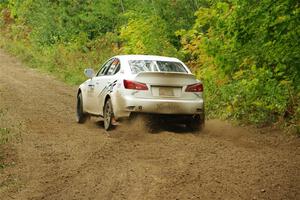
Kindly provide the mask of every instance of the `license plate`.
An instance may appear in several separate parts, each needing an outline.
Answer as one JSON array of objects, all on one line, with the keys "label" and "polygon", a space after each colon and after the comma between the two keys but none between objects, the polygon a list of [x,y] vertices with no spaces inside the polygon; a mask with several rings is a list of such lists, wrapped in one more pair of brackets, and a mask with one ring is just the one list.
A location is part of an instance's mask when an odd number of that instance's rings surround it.
[{"label": "license plate", "polygon": [[174,92],[173,88],[164,87],[160,87],[159,90],[159,96],[174,96]]}]

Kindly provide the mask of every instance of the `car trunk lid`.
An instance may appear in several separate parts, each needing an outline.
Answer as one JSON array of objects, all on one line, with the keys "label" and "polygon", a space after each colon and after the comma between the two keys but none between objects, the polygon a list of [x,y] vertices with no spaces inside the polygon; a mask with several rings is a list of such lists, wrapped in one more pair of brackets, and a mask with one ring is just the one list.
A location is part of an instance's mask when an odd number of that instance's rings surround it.
[{"label": "car trunk lid", "polygon": [[195,95],[192,93],[188,93],[184,92],[184,90],[188,84],[189,85],[194,84],[198,82],[193,74],[180,73],[172,72],[141,72],[135,77],[135,81],[147,84],[149,87],[149,91],[145,93],[141,93],[136,95],[146,98],[181,98],[188,99],[195,98]]},{"label": "car trunk lid", "polygon": [[194,75],[192,74],[183,73],[169,72],[142,72],[138,74],[137,75],[135,78],[136,81],[148,84],[153,86],[157,85],[158,86],[183,86],[195,83],[196,81],[196,79]]}]

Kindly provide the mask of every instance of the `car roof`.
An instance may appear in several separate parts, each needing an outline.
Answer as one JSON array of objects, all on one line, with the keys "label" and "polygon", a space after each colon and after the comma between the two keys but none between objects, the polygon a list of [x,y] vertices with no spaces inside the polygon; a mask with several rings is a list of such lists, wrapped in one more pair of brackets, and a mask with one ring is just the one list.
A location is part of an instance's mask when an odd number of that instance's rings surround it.
[{"label": "car roof", "polygon": [[180,60],[176,58],[172,57],[159,56],[155,55],[119,55],[114,57],[121,59],[122,60],[128,61],[129,60],[152,60],[167,61],[180,62]]}]

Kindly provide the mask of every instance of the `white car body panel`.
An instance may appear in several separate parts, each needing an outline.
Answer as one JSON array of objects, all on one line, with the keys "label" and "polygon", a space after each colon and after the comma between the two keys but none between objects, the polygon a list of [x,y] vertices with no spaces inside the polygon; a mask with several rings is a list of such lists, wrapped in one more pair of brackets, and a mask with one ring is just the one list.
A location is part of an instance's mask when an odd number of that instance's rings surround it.
[{"label": "white car body panel", "polygon": [[[120,69],[115,75],[108,75],[96,76],[86,81],[79,86],[79,90],[82,94],[83,104],[83,111],[90,114],[102,116],[106,98],[111,98],[115,118],[117,119],[129,116],[132,112],[163,114],[174,114],[191,115],[204,114],[204,104],[202,92],[186,92],[185,90],[188,85],[200,83],[190,71],[183,62],[175,58],[156,56],[134,55],[122,55],[113,57],[120,61]],[[132,74],[128,60],[149,60],[173,62],[181,63],[184,67],[187,73],[171,72],[141,72],[137,74]],[[123,82],[124,79],[144,83],[148,86],[148,90],[141,90],[125,89]]]}]

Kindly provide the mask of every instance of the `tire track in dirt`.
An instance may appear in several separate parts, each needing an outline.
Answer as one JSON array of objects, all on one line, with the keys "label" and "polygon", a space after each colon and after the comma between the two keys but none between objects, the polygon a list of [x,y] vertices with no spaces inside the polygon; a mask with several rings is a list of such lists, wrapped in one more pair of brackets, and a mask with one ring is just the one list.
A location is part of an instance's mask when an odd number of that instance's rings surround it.
[{"label": "tire track in dirt", "polygon": [[15,58],[0,50],[0,108],[6,108],[10,116],[24,124],[21,143],[11,144],[16,150],[17,162],[16,166],[8,167],[1,171],[0,179],[13,175],[17,177],[18,184],[0,187],[0,199],[143,199],[299,199],[300,171],[299,139],[276,132],[267,132],[263,134],[256,131],[234,126],[217,120],[211,120],[207,122],[205,131],[199,134],[188,133],[180,130],[176,132],[168,127],[157,134],[148,134],[139,127],[122,125],[108,135],[103,129],[99,120],[93,118],[84,125],[76,124],[74,115],[76,87],[70,87],[50,76],[25,67]]}]

